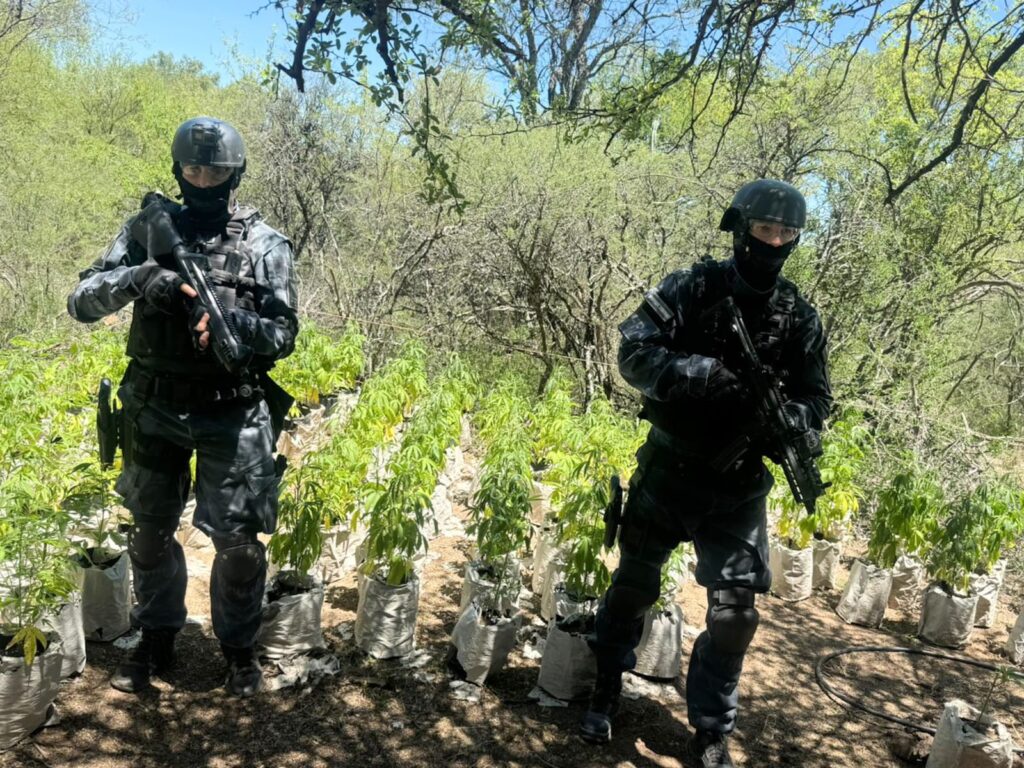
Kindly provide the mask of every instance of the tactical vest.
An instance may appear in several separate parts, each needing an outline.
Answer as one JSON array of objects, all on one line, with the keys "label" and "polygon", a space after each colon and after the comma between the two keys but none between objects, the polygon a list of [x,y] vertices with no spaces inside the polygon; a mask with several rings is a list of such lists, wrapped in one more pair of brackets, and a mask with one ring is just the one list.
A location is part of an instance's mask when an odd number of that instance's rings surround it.
[{"label": "tactical vest", "polygon": [[[728,359],[719,342],[710,335],[701,319],[702,314],[727,296],[733,296],[740,310],[761,362],[771,367],[780,378],[787,375],[780,364],[793,327],[794,312],[799,294],[795,284],[780,277],[772,295],[766,300],[760,298],[746,300],[735,291],[735,275],[730,264],[705,259],[694,265],[690,273],[690,293],[681,328],[674,341],[675,351],[722,359],[728,365]],[[748,414],[743,414],[730,404],[719,406],[696,400],[684,399],[668,403],[645,398],[641,416],[672,437],[681,451],[705,457],[717,447],[727,445],[739,434],[750,427]]]},{"label": "tactical vest", "polygon": [[[236,307],[253,311],[258,310],[254,274],[256,256],[247,242],[253,223],[261,220],[258,211],[251,207],[239,207],[231,218],[216,232],[199,231],[185,209],[167,200],[168,208],[182,237],[190,251],[204,254],[208,263],[207,275],[211,286],[217,294],[226,313]],[[161,311],[141,298],[135,302],[126,353],[142,367],[153,372],[217,381],[227,379],[228,375],[209,351],[199,352],[195,345],[189,311],[183,301],[172,314]],[[173,264],[164,264],[167,268],[175,269]]]}]

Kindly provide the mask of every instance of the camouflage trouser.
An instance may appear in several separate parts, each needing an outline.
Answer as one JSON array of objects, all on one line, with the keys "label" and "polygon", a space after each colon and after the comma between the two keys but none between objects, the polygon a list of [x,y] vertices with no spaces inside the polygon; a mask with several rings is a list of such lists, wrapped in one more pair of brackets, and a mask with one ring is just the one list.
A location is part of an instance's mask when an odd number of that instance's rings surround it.
[{"label": "camouflage trouser", "polygon": [[115,488],[134,517],[130,540],[136,601],[132,620],[140,627],[181,629],[186,619],[185,598],[187,575],[183,549],[174,536],[190,490],[190,457],[196,452],[196,508],[192,523],[211,537],[218,551],[211,572],[211,612],[214,632],[223,644],[240,648],[253,646],[258,630],[266,570],[263,548],[255,534],[274,531],[277,509],[277,481],[273,457],[273,435],[266,402],[236,400],[188,411],[152,396],[141,403],[127,380],[117,393],[125,408],[125,463]]},{"label": "camouflage trouser", "polygon": [[[706,472],[692,471],[678,458],[649,444],[638,453],[639,467],[632,479],[620,539],[620,562],[598,611],[595,635],[591,642],[600,670],[630,670],[637,664],[634,650],[641,639],[645,613],[659,597],[661,568],[680,541],[693,541],[697,557],[696,581],[711,592],[734,587],[745,587],[756,593],[766,592],[770,586],[765,498],[773,480],[761,466],[734,485],[717,482],[711,487]],[[686,686],[688,719],[695,728],[726,733],[734,729],[738,704],[737,687],[745,653],[724,652],[713,643],[706,628],[695,642],[690,658]]]}]

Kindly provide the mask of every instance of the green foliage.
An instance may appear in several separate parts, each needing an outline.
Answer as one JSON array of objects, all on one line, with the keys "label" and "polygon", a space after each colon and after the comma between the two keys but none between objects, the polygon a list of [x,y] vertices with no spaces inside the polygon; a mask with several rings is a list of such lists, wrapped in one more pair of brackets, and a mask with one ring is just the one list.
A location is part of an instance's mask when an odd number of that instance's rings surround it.
[{"label": "green foliage", "polygon": [[69,537],[72,517],[62,503],[71,494],[56,462],[47,467],[47,473],[27,462],[7,470],[0,485],[0,509],[5,510],[0,522],[0,633],[14,636],[9,645],[21,645],[26,664],[32,663],[38,643],[45,647],[45,637],[38,625],[44,616],[55,612],[75,588],[71,560],[76,548]]},{"label": "green foliage", "polygon": [[320,456],[314,456],[293,470],[288,469],[288,481],[280,497],[278,515],[278,529],[270,539],[268,551],[272,561],[287,569],[295,571],[301,576],[306,576],[317,561],[323,546],[323,523],[327,516],[328,497],[320,480],[329,477],[331,466]]},{"label": "green foliage", "polygon": [[863,493],[858,483],[859,477],[863,471],[870,435],[859,413],[851,410],[829,424],[822,438],[823,454],[819,460],[819,466],[823,482],[829,484],[823,496],[818,499],[815,509],[815,533],[828,540],[838,541],[849,528],[855,515],[860,507],[860,498]]},{"label": "green foliage", "polygon": [[95,394],[102,375],[118,380],[124,368],[123,335],[105,329],[99,332],[73,335],[66,339],[16,337],[0,353],[0,510],[0,629],[21,646],[27,663],[31,663],[38,644],[45,645],[45,635],[37,628],[41,618],[59,607],[75,587],[71,557],[81,551],[80,541],[119,544],[113,503],[112,482],[116,470],[101,470],[96,457]]},{"label": "green foliage", "polygon": [[306,575],[319,556],[323,542],[323,527],[343,521],[354,527],[358,519],[358,501],[367,491],[367,474],[374,450],[392,437],[395,430],[427,387],[425,351],[417,342],[406,343],[398,355],[365,383],[356,406],[342,430],[336,434],[320,449],[306,456],[301,465],[288,467],[283,478],[277,530],[271,538],[268,550],[273,560]]},{"label": "green foliage", "polygon": [[866,451],[871,435],[863,424],[861,414],[849,409],[838,419],[830,423],[822,437],[823,456],[818,460],[823,482],[831,484],[817,501],[814,517],[807,516],[804,505],[796,503],[781,467],[770,464],[775,481],[769,500],[780,512],[778,536],[792,548],[803,549],[809,546],[812,536],[817,535],[829,540],[838,541],[849,527],[860,505],[859,498],[862,492],[857,482],[865,467]]},{"label": "green foliage", "polygon": [[1005,548],[1013,543],[1024,531],[1024,496],[1019,489],[1013,489],[1002,483],[985,482],[960,497],[952,506],[951,512],[936,530],[926,563],[929,575],[935,580],[961,592],[967,592],[971,574],[977,572],[986,573],[995,565]]},{"label": "green foliage", "polygon": [[533,474],[530,460],[532,443],[528,427],[530,412],[529,403],[521,394],[521,382],[506,377],[498,383],[483,400],[474,417],[476,431],[486,445],[479,476],[479,486],[471,501],[468,532],[476,537],[480,560],[494,568],[497,580],[495,597],[500,604],[509,593],[518,591],[518,568],[509,568],[516,556],[528,547],[531,532],[529,518],[533,485]]},{"label": "green foliage", "polygon": [[635,452],[646,438],[647,424],[623,417],[606,400],[598,399],[591,404],[590,411],[578,419],[572,428],[577,449],[573,454],[562,454],[546,479],[553,484],[552,506],[556,511],[556,541],[566,549],[566,590],[578,596],[601,596],[610,584],[610,573],[602,558],[604,531],[603,514],[610,501],[610,480],[617,473],[625,486],[635,466]]},{"label": "green foliage", "polygon": [[926,558],[938,532],[940,516],[944,507],[944,492],[932,473],[923,469],[909,457],[905,457],[904,466],[896,471],[878,496],[868,547],[868,556],[878,567],[891,568],[902,553]]},{"label": "green foliage", "polygon": [[780,540],[792,549],[806,549],[818,527],[817,519],[806,514],[805,507],[796,501],[789,487],[782,468],[773,464],[768,464],[775,481],[769,496],[769,503],[780,511],[778,529]]},{"label": "green foliage", "polygon": [[577,430],[574,420],[574,412],[578,406],[574,403],[572,395],[573,384],[571,379],[564,370],[559,369],[549,378],[542,397],[534,409],[533,426],[534,437],[533,452],[533,460],[539,466],[545,467],[557,463],[567,450],[571,450],[571,441],[575,439]]},{"label": "green foliage", "polygon": [[430,522],[431,497],[446,460],[446,450],[457,442],[461,433],[461,415],[471,408],[476,395],[477,384],[472,375],[459,359],[453,356],[443,374],[412,419],[399,452],[390,465],[391,477],[386,483],[369,483],[367,491],[368,521],[367,558],[362,568],[365,574],[377,576],[392,586],[405,583],[412,577],[414,557],[426,549],[427,543],[423,530]]},{"label": "green foliage", "polygon": [[354,388],[364,366],[363,344],[366,340],[355,323],[348,324],[342,337],[336,340],[310,320],[304,320],[297,338],[294,352],[275,366],[274,380],[296,398],[296,407],[300,404],[310,407],[318,406],[325,396]]}]

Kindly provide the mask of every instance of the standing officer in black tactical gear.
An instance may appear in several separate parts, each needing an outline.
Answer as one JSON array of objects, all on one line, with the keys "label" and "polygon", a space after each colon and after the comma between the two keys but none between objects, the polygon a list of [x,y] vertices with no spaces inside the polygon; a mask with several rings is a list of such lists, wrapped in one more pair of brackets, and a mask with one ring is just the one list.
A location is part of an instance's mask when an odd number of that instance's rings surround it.
[{"label": "standing officer in black tactical gear", "polygon": [[123,404],[122,438],[123,468],[116,487],[133,516],[128,548],[132,560],[136,601],[132,621],[142,629],[141,642],[117,669],[110,682],[118,690],[135,693],[149,685],[150,676],[168,671],[174,664],[173,638],[185,623],[186,566],[183,549],[174,536],[190,490],[190,456],[197,452],[195,525],[211,537],[217,551],[211,573],[212,624],[228,664],[227,691],[238,696],[253,695],[263,684],[255,650],[266,572],[265,548],[256,535],[275,530],[278,484],[273,454],[279,414],[265,399],[281,392],[266,374],[276,361],[292,353],[298,328],[292,250],[287,238],[263,222],[256,209],[236,204],[236,190],[247,165],[242,137],[228,122],[200,116],[179,126],[172,142],[173,171],[185,203],[181,206],[153,193],[146,198],[167,211],[188,249],[205,255],[207,278],[241,342],[252,354],[241,370],[230,374],[211,352],[208,309],[197,302],[193,288],[177,273],[171,254],[146,252],[144,219],[129,219],[106,253],[80,275],[80,282],[68,300],[68,312],[79,321],[92,322],[135,302],[126,352],[131,359],[117,396]]},{"label": "standing officer in black tactical gear", "polygon": [[[792,186],[780,181],[760,180],[741,187],[721,221],[720,230],[733,232],[733,258],[721,263],[709,259],[668,276],[620,326],[619,368],[624,378],[644,395],[641,416],[652,423],[649,439],[638,452],[620,535],[621,562],[600,605],[592,646],[598,662],[598,679],[581,728],[584,739],[604,743],[611,738],[611,720],[618,708],[623,672],[634,667],[645,613],[659,596],[661,567],[680,541],[693,540],[697,556],[696,579],[708,592],[707,628],[694,642],[686,683],[689,722],[697,729],[689,752],[707,768],[733,766],[726,737],[734,729],[738,705],[737,688],[744,656],[759,624],[754,597],[770,588],[765,500],[773,480],[761,460],[767,449],[742,382],[728,366],[728,358],[708,330],[702,313],[730,295],[741,313],[761,361],[777,375],[784,399],[786,420],[794,431],[821,430],[831,404],[823,330],[817,312],[779,272],[797,243],[806,218],[805,198]],[[719,458],[746,435],[751,447],[724,466]]]}]

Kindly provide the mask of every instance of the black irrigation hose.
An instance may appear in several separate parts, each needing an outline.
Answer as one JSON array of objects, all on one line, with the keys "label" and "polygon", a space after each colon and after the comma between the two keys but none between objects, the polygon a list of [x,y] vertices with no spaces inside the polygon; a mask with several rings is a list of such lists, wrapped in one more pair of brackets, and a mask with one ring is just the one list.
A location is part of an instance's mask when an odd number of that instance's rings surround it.
[{"label": "black irrigation hose", "polygon": [[[840,692],[828,682],[823,670],[825,664],[841,656],[857,653],[882,653],[915,655],[935,658],[960,664],[964,664],[994,672],[1002,672],[1007,668],[965,657],[948,654],[930,650],[898,647],[867,646],[865,647],[847,647],[821,657],[817,661],[815,667],[815,675],[817,683],[826,694],[835,700],[887,721],[901,725],[912,730],[927,733],[934,736],[936,732],[935,728],[891,715],[875,709],[852,696]],[[1009,670],[1009,676],[1024,684],[1024,674]],[[1024,747],[1015,747],[1014,751],[1019,754],[1024,754]]]}]

